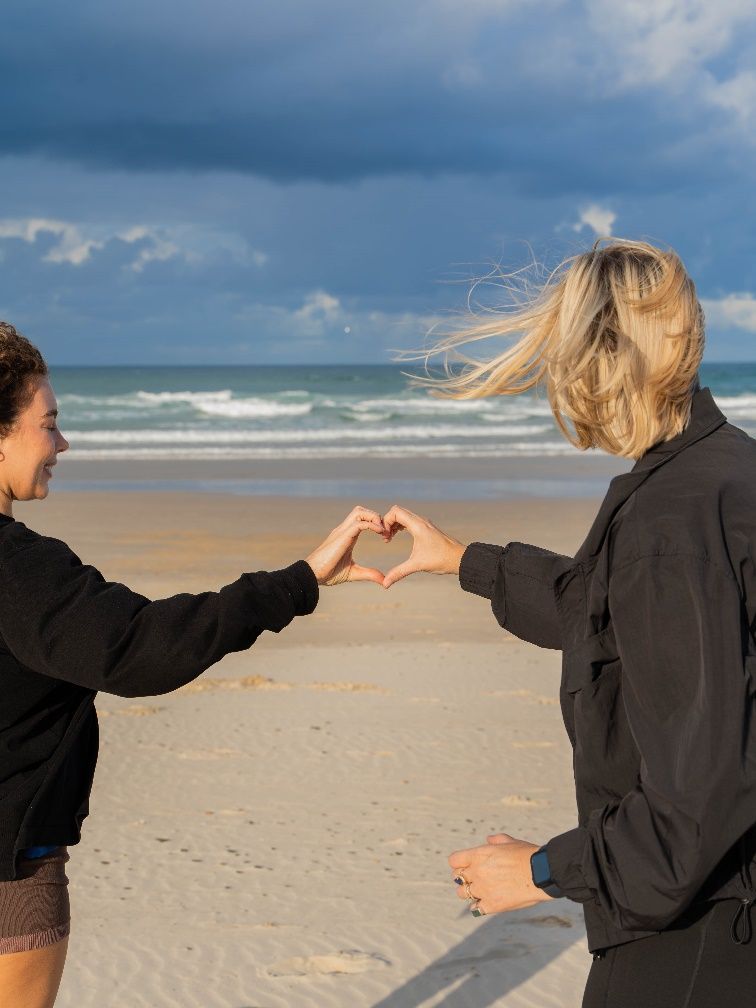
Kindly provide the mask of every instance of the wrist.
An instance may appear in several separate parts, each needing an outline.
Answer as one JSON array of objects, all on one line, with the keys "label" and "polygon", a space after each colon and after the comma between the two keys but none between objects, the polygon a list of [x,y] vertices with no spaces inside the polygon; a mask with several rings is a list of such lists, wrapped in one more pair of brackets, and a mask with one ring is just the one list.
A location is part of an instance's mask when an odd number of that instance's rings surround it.
[{"label": "wrist", "polygon": [[458,575],[460,568],[462,558],[466,549],[465,545],[455,540],[452,540],[447,573]]},{"label": "wrist", "polygon": [[531,854],[530,859],[531,879],[536,889],[549,898],[559,898],[563,895],[559,887],[552,877],[546,846],[542,846]]}]

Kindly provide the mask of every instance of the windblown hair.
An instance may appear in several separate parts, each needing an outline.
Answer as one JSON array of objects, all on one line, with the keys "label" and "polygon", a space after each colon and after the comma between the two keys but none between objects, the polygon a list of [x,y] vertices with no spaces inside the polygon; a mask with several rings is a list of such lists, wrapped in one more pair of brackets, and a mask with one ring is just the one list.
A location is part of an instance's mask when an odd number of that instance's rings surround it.
[{"label": "windblown hair", "polygon": [[38,380],[48,375],[48,368],[40,352],[9,323],[0,321],[0,438],[6,437],[12,430],[20,414],[32,400],[37,388]]},{"label": "windblown hair", "polygon": [[[693,284],[677,254],[643,242],[611,238],[598,240],[591,250],[564,260],[532,294],[519,273],[500,277],[512,298],[512,305],[486,311],[484,320],[470,321],[419,355],[427,360],[439,351],[445,354],[444,377],[415,377],[415,382],[444,397],[467,399],[497,395],[514,395],[543,385],[558,426],[566,438],[579,449],[598,448],[620,456],[638,458],[653,445],[681,433],[689,421],[692,396],[698,385],[698,371],[704,348],[704,315]],[[479,340],[520,335],[512,347],[488,360],[475,360],[457,352],[460,347]]]}]

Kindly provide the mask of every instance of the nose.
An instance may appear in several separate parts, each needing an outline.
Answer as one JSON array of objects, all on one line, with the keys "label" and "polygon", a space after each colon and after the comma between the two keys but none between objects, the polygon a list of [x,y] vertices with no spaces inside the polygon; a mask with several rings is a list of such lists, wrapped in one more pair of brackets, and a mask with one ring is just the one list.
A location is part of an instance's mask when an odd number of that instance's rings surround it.
[{"label": "nose", "polygon": [[60,431],[58,431],[56,441],[56,453],[59,454],[66,451],[70,447],[69,443]]}]

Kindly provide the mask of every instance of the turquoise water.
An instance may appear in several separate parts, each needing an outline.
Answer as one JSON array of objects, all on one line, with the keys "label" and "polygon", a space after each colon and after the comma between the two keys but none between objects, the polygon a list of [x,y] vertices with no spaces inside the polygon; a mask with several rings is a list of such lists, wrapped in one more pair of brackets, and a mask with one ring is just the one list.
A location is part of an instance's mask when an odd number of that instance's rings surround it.
[{"label": "turquoise water", "polygon": [[[61,427],[71,443],[70,459],[194,459],[483,458],[570,456],[578,453],[558,432],[545,398],[526,395],[471,401],[438,400],[412,387],[396,366],[257,366],[253,367],[164,367],[52,368],[52,379],[59,401]],[[704,364],[701,377],[730,421],[756,436],[756,363],[734,364]]]}]

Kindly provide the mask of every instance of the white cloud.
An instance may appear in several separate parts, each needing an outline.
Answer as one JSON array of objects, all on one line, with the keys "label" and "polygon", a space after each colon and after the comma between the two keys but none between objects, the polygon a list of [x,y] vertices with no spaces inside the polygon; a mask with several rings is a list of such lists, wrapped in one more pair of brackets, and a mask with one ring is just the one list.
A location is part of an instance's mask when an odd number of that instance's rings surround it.
[{"label": "white cloud", "polygon": [[573,230],[580,231],[587,227],[591,229],[597,237],[607,237],[611,235],[613,226],[617,218],[616,214],[607,208],[595,203],[581,208],[578,222],[572,225]]},{"label": "white cloud", "polygon": [[744,125],[752,125],[756,120],[756,73],[749,70],[738,73],[729,79],[720,82],[711,77],[704,89],[704,96],[708,102],[733,113],[738,120]]},{"label": "white cloud", "polygon": [[[659,89],[692,107],[702,105],[721,109],[731,114],[731,123],[737,127],[749,127],[743,138],[754,141],[753,127],[756,122],[756,74],[750,69],[722,69],[742,33],[754,24],[754,0],[720,0],[715,5],[708,0],[614,0],[611,4],[601,0],[585,0],[589,23],[599,42],[594,68],[595,81],[604,93]],[[720,64],[712,69],[715,60]]]},{"label": "white cloud", "polygon": [[140,274],[151,262],[163,262],[176,258],[195,264],[210,260],[223,253],[240,262],[249,262],[260,269],[268,262],[267,253],[252,247],[239,235],[188,226],[132,225],[125,227],[73,222],[44,218],[0,219],[0,239],[20,239],[33,245],[40,235],[53,235],[57,240],[43,257],[43,261],[80,266],[89,261],[94,253],[101,250],[112,240],[119,240],[127,244],[141,246],[125,268]]},{"label": "white cloud", "polygon": [[135,259],[130,263],[129,268],[134,272],[141,273],[150,262],[159,261],[166,261],[181,254],[181,250],[178,245],[161,237],[147,228],[138,226],[132,228],[125,232],[121,232],[116,236],[128,243],[145,241],[149,243],[140,249]]},{"label": "white cloud", "polygon": [[58,263],[67,263],[78,266],[89,259],[93,250],[101,249],[106,242],[92,237],[85,237],[77,225],[59,220],[40,218],[28,218],[26,219],[8,219],[0,220],[0,239],[17,238],[33,245],[40,234],[49,234],[58,238],[58,243],[52,246],[44,257],[44,261]]},{"label": "white cloud", "polygon": [[592,28],[605,42],[611,51],[606,53],[604,69],[613,63],[617,81],[624,85],[643,86],[664,82],[683,90],[689,77],[728,47],[741,24],[752,22],[754,12],[753,0],[720,0],[715,5],[708,0],[615,0],[610,4],[602,0],[587,0],[586,6]]},{"label": "white cloud", "polygon": [[756,297],[751,293],[732,293],[718,299],[702,299],[707,324],[720,328],[738,328],[756,334]]},{"label": "white cloud", "polygon": [[301,308],[294,312],[294,318],[309,322],[316,319],[327,321],[332,321],[339,316],[341,305],[339,299],[322,290],[318,290],[309,294]]}]

